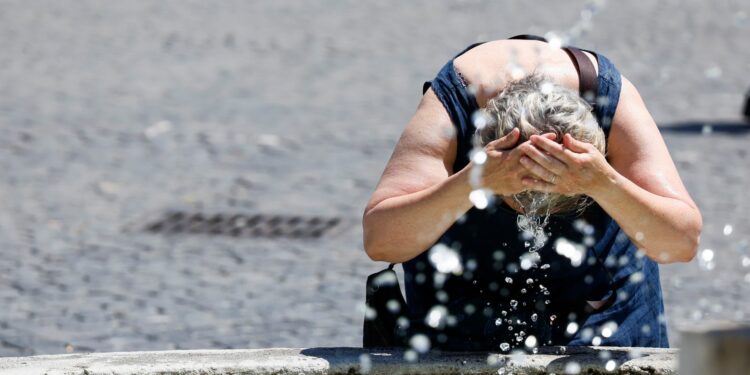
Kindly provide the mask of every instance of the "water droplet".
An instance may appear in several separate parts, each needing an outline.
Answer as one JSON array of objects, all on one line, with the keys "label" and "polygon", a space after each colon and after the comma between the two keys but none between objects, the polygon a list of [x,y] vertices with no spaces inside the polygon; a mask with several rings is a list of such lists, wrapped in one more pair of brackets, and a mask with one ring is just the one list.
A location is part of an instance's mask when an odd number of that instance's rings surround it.
[{"label": "water droplet", "polygon": [[711,124],[704,124],[701,130],[701,133],[704,135],[708,135],[712,133],[713,132],[713,128]]},{"label": "water droplet", "polygon": [[555,240],[555,249],[557,253],[569,259],[574,267],[580,266],[583,260],[585,252],[585,248],[579,244],[574,243],[562,237]]},{"label": "water droplet", "polygon": [[550,268],[550,264],[544,264],[539,267],[543,270],[549,269]]},{"label": "water droplet", "polygon": [[444,273],[460,274],[463,270],[461,260],[458,252],[443,244],[438,243],[430,249],[428,257],[431,262],[439,272]]},{"label": "water droplet", "polygon": [[710,79],[717,79],[721,77],[722,75],[722,69],[718,66],[714,66],[707,68],[704,72],[705,76]]},{"label": "water droplet", "polygon": [[711,249],[703,249],[699,255],[699,265],[704,269],[709,271],[714,269],[715,265],[714,258],[714,251]]},{"label": "water droplet", "polygon": [[476,307],[472,304],[468,304],[464,306],[464,312],[468,315],[472,315],[475,311],[476,313]]},{"label": "water droplet", "polygon": [[518,303],[516,300],[511,300],[510,303],[511,308],[515,309],[517,307]]},{"label": "water droplet", "polygon": [[597,346],[601,345],[601,341],[602,341],[601,337],[597,336],[595,336],[592,340],[592,344],[593,346]]},{"label": "water droplet", "polygon": [[485,111],[480,110],[476,111],[472,114],[472,121],[476,129],[480,130],[481,129],[485,128],[491,121],[491,119]]},{"label": "water droplet", "polygon": [[511,69],[511,78],[514,80],[519,80],[523,78],[526,75],[524,71],[521,67],[516,66]]},{"label": "water droplet", "polygon": [[469,196],[470,201],[473,203],[476,208],[482,210],[486,208],[489,204],[491,196],[491,192],[485,189],[476,189],[471,192]]},{"label": "water droplet", "polygon": [[445,324],[446,317],[448,313],[447,309],[444,306],[438,305],[432,307],[425,318],[425,322],[429,327],[440,329],[444,328]]},{"label": "water droplet", "polygon": [[729,224],[726,224],[723,229],[723,234],[727,236],[731,234],[733,231],[733,226]]},{"label": "water droplet", "polygon": [[472,155],[471,160],[477,165],[482,165],[486,162],[487,158],[487,153],[483,150],[479,150],[472,153]]},{"label": "water droplet", "polygon": [[447,303],[449,299],[448,293],[443,290],[438,290],[440,291],[436,292],[436,297],[439,302],[443,303]]},{"label": "water droplet", "polygon": [[634,273],[629,277],[629,281],[632,283],[637,283],[642,282],[645,278],[644,273],[639,271],[638,271]]},{"label": "water droplet", "polygon": [[527,284],[530,285],[534,283],[534,282],[532,278],[528,278],[526,281]]},{"label": "water droplet", "polygon": [[409,362],[414,362],[417,360],[418,356],[417,352],[411,349],[409,349],[404,352],[404,359]]},{"label": "water droplet", "polygon": [[743,267],[750,267],[750,257],[746,256],[743,256],[742,259],[741,263]]},{"label": "water droplet", "polygon": [[367,320],[373,320],[377,318],[377,313],[375,309],[369,306],[365,305],[363,307],[365,318]]},{"label": "water droplet", "polygon": [[155,123],[144,130],[144,135],[149,139],[153,139],[172,130],[172,126],[171,122],[163,120]]},{"label": "water droplet", "polygon": [[578,331],[579,327],[577,323],[575,322],[571,322],[567,325],[566,330],[566,331],[569,335],[573,335],[574,334]]},{"label": "water droplet", "polygon": [[538,315],[535,313],[534,312],[531,316],[531,318],[532,322],[536,322],[538,318]]},{"label": "water droplet", "polygon": [[528,270],[536,266],[541,259],[540,255],[536,252],[532,251],[533,249],[528,250],[530,251],[521,255],[520,259],[522,260],[520,265],[523,270]]},{"label": "water droplet", "polygon": [[502,316],[507,316],[507,311],[503,310],[501,312]]},{"label": "water droplet", "polygon": [[565,370],[564,370],[566,374],[579,374],[581,370],[581,365],[577,363],[579,362],[572,361],[565,364]]},{"label": "water droplet", "polygon": [[534,348],[538,345],[536,337],[532,335],[530,335],[526,338],[525,342],[525,346],[528,348]]},{"label": "water droplet", "polygon": [[549,32],[544,35],[545,39],[547,39],[549,48],[554,49],[560,49],[563,45],[563,40],[561,36],[554,32]]},{"label": "water droplet", "polygon": [[500,344],[500,349],[503,351],[508,351],[510,349],[510,345],[507,343],[505,342]]},{"label": "water droplet", "polygon": [[617,365],[615,361],[614,360],[610,360],[606,362],[605,366],[605,370],[611,372],[615,370]]},{"label": "water droplet", "polygon": [[389,300],[386,304],[387,309],[392,313],[397,313],[400,311],[401,307],[400,303],[396,300]]},{"label": "water droplet", "polygon": [[365,353],[364,353],[359,356],[360,372],[363,373],[369,373],[372,367],[372,363],[371,359],[369,355]]},{"label": "water droplet", "polygon": [[524,288],[522,288],[521,291],[522,294],[526,294],[527,292],[528,291]]},{"label": "water droplet", "polygon": [[429,339],[426,335],[422,334],[416,334],[412,336],[409,342],[411,347],[418,353],[426,353],[430,348],[431,344]]},{"label": "water droplet", "polygon": [[505,280],[506,283],[511,284],[513,283],[513,279],[510,277],[506,277]]},{"label": "water droplet", "polygon": [[644,234],[641,232],[637,232],[635,236],[636,241],[640,241],[644,239]]},{"label": "water droplet", "polygon": [[540,84],[539,89],[541,93],[546,95],[551,93],[552,92],[554,87],[553,83],[546,81],[545,81]]},{"label": "water droplet", "polygon": [[551,315],[549,319],[550,319],[550,322],[554,322],[556,319],[557,318],[556,315]]},{"label": "water droplet", "polygon": [[500,326],[502,323],[502,318],[497,318],[495,322],[496,327],[497,326]]}]

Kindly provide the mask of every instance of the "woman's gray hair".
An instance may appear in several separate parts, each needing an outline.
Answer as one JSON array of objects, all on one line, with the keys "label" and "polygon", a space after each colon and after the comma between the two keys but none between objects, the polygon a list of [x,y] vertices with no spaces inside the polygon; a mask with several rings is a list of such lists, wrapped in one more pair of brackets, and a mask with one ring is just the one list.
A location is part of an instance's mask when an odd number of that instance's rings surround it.
[{"label": "woman's gray hair", "polygon": [[[509,82],[500,94],[488,101],[486,108],[482,109],[488,124],[475,132],[477,139],[483,146],[510,133],[515,128],[519,128],[520,132],[519,144],[529,139],[531,135],[549,133],[555,133],[559,143],[567,132],[577,140],[593,144],[600,152],[605,153],[605,137],[591,111],[592,107],[575,92],[537,74],[531,74],[519,80]],[[588,199],[583,195],[569,196],[559,194],[527,191],[513,196],[527,214],[538,214],[544,211],[560,213],[581,210],[586,207]]]}]

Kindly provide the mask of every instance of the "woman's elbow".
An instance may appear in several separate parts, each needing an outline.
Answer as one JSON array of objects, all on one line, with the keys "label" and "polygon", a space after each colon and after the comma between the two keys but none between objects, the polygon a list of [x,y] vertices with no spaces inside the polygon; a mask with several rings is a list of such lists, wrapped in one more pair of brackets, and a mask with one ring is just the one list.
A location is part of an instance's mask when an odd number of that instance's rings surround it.
[{"label": "woman's elbow", "polygon": [[686,263],[691,261],[696,257],[700,242],[700,236],[702,229],[702,219],[699,213],[698,213],[695,220],[686,227],[682,234],[682,241],[677,245],[673,247],[671,252],[662,252],[655,260],[659,263],[663,264],[676,263]]},{"label": "woman's elbow", "polygon": [[687,243],[683,252],[683,257],[678,261],[685,262],[689,262],[693,260],[697,254],[700,242],[700,237],[702,230],[703,223],[702,218],[700,212],[696,210],[695,217],[688,229],[685,236]]},{"label": "woman's elbow", "polygon": [[386,261],[386,254],[383,250],[382,246],[379,246],[379,244],[375,243],[371,236],[365,234],[363,244],[364,242],[364,248],[365,252],[370,259],[374,261]]},{"label": "woman's elbow", "polygon": [[376,228],[367,212],[363,216],[363,244],[365,252],[370,259],[374,261],[388,261],[387,253],[385,250],[386,246],[382,242],[382,236],[377,233]]}]

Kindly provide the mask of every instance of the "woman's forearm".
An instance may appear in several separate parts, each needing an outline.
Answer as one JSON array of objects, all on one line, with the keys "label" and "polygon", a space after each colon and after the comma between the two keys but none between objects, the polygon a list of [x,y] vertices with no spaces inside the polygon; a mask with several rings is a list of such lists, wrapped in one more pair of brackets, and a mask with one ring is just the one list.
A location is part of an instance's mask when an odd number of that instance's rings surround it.
[{"label": "woman's forearm", "polygon": [[364,247],[369,257],[374,260],[398,263],[412,259],[426,250],[462,215],[472,207],[469,195],[472,189],[469,181],[470,165],[439,183],[420,191],[383,200],[366,212],[363,217],[364,239]]},{"label": "woman's forearm", "polygon": [[589,195],[614,219],[636,245],[650,258],[660,263],[667,263],[681,261],[685,262],[692,260],[696,253],[702,224],[701,216],[699,210],[678,199],[666,197],[654,194],[642,188],[617,172],[613,169],[608,183]]}]

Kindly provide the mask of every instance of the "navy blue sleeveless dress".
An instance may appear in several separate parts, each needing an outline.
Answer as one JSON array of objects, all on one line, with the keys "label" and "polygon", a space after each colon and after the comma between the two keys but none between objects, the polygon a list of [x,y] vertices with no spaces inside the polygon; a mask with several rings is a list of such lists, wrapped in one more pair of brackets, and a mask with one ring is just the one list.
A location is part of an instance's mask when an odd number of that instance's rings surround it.
[{"label": "navy blue sleeveless dress", "polygon": [[[483,211],[473,207],[443,234],[435,244],[452,248],[459,254],[463,271],[458,274],[440,273],[429,259],[429,249],[403,265],[405,276],[405,291],[410,317],[408,327],[401,326],[397,329],[405,339],[419,333],[427,335],[433,348],[447,350],[507,350],[522,346],[530,335],[540,345],[580,345],[668,347],[662,295],[657,264],[641,254],[615,221],[595,203],[580,214],[552,215],[545,230],[550,235],[545,245],[533,254],[529,251],[527,239],[521,236],[517,224],[518,214],[498,199]],[[458,149],[453,170],[458,171],[468,165],[474,128],[471,118],[479,105],[455,70],[451,59],[432,81],[425,83],[423,92],[431,88],[447,110],[457,131]],[[596,54],[598,61],[598,89],[595,116],[607,136],[620,95],[621,75],[604,55]],[[578,265],[556,251],[558,240],[577,245],[583,255]],[[596,310],[586,301],[608,301]],[[535,260],[524,265],[524,257]]]}]

